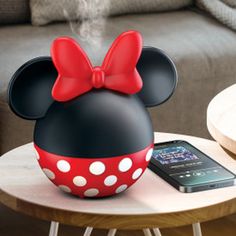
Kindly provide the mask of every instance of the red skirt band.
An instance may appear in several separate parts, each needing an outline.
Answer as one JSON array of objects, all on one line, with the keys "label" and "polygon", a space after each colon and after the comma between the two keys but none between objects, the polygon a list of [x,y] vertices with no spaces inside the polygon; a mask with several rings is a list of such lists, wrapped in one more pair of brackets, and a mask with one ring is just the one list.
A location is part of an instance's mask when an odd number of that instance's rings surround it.
[{"label": "red skirt band", "polygon": [[50,153],[40,148],[35,143],[34,145],[37,152],[38,161],[43,171],[50,180],[63,191],[71,193],[82,198],[87,197],[101,197],[113,195],[122,192],[136,182],[144,172],[147,167],[153,151],[153,144],[151,144],[142,150],[132,154],[107,158],[73,158]]}]

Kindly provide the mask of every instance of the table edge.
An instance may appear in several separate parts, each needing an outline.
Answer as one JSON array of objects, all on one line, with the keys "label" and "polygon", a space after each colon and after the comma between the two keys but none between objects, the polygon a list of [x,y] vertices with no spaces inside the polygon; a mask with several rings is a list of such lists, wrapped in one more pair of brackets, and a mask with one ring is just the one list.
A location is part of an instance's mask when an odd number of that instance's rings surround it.
[{"label": "table edge", "polygon": [[231,199],[226,201],[205,207],[188,210],[169,213],[134,215],[136,214],[122,215],[101,214],[95,213],[73,212],[61,209],[58,209],[29,202],[18,199],[0,189],[0,202],[13,210],[40,219],[50,221],[54,221],[69,225],[84,227],[90,226],[95,228],[106,229],[114,228],[119,229],[130,229],[134,230],[146,228],[167,228],[188,225],[194,223],[212,220],[236,213],[236,198]]},{"label": "table edge", "polygon": [[[215,96],[212,99],[209,103],[207,107],[206,118],[207,128],[210,134],[213,138],[217,142],[223,147],[229,151],[234,155],[236,155],[236,148],[233,147],[236,145],[234,145],[236,141],[232,138],[220,130],[216,125],[215,121],[210,114],[212,113],[213,105],[211,104],[215,103],[215,100],[223,93],[230,90],[235,87],[236,87],[236,84],[234,84],[230,86],[221,91]],[[236,159],[234,156],[233,159]]]}]

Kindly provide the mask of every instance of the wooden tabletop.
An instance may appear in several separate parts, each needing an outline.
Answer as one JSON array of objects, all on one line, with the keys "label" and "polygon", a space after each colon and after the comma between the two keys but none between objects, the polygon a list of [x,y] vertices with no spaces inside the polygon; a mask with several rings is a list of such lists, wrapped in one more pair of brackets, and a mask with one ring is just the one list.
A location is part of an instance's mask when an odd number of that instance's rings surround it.
[{"label": "wooden tabletop", "polygon": [[236,154],[236,84],[229,87],[221,92],[213,98],[208,107],[207,112],[207,126],[209,131],[213,138],[225,148],[234,154]]},{"label": "wooden tabletop", "polygon": [[[15,210],[41,219],[58,221],[66,224],[80,226],[89,226],[100,228],[137,229],[158,227],[163,228],[183,225],[210,220],[234,213],[236,212],[236,187],[230,187],[194,193],[181,193],[167,183],[148,169],[139,181],[123,193],[110,198],[86,200],[77,198],[61,191],[50,182],[41,170],[37,163],[36,157],[32,144],[26,144],[7,153],[0,158],[0,201],[7,206]],[[169,140],[180,139],[188,141],[215,159],[236,174],[236,161],[231,158],[216,142],[204,139],[189,136],[161,133],[155,133],[155,141],[160,142]]]}]

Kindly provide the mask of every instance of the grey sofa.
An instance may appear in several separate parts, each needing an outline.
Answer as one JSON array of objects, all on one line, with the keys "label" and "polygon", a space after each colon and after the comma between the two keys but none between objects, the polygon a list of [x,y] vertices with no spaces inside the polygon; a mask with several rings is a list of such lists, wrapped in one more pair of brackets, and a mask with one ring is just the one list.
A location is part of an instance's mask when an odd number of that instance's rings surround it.
[{"label": "grey sofa", "polygon": [[[209,137],[206,125],[206,111],[208,103],[219,91],[236,82],[236,33],[207,16],[189,9],[172,12],[152,14],[145,14],[129,15],[109,18],[106,24],[102,49],[98,52],[91,48],[84,41],[82,44],[94,64],[100,64],[103,59],[104,55],[114,38],[123,31],[130,29],[134,29],[138,30],[142,33],[145,45],[149,45],[163,49],[170,55],[176,64],[179,76],[179,82],[174,96],[166,103],[158,107],[150,109],[155,131],[174,132],[205,137]],[[14,115],[8,108],[6,96],[8,83],[12,75],[24,62],[38,56],[49,55],[50,44],[57,36],[66,35],[74,36],[71,31],[67,23],[50,24],[44,27],[34,27],[28,24],[0,26],[0,84],[0,152],[3,153],[19,145],[32,141],[32,132],[33,122],[22,120]]]}]

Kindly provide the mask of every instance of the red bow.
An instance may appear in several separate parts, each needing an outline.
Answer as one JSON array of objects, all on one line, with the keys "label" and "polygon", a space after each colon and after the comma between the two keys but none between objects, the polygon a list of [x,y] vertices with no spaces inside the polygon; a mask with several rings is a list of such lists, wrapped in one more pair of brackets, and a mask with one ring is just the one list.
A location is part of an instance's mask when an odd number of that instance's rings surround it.
[{"label": "red bow", "polygon": [[87,56],[80,46],[73,39],[66,37],[59,38],[54,41],[51,48],[51,54],[53,62],[58,72],[58,77],[52,89],[52,95],[55,100],[60,101],[67,101],[72,99],[89,91],[94,88],[104,88],[113,90],[127,94],[133,94],[138,92],[142,87],[142,81],[139,74],[136,69],[136,65],[140,56],[142,48],[142,39],[140,34],[135,31],[129,31],[123,33],[114,41],[103,62],[102,66],[93,67]]}]

